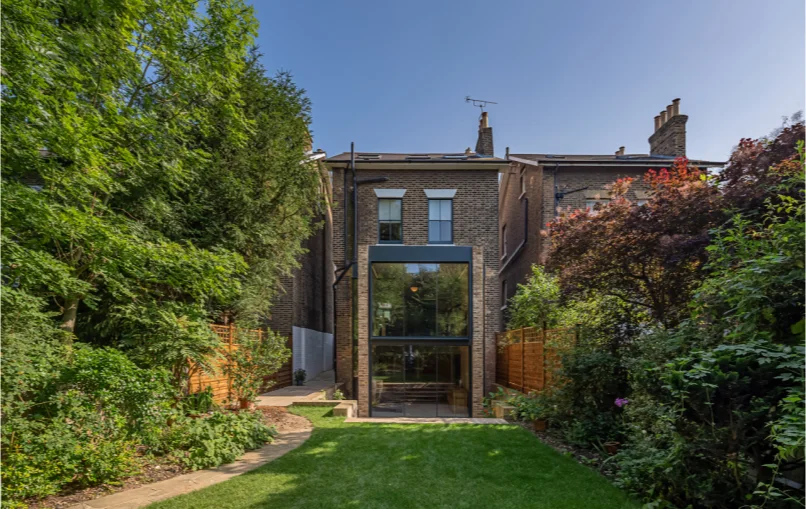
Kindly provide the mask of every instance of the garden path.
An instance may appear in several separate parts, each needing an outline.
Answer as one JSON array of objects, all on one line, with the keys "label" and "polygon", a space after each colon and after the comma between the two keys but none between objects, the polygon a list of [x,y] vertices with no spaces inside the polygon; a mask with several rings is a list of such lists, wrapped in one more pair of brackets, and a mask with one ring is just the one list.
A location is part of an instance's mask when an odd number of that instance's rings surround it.
[{"label": "garden path", "polygon": [[70,507],[69,509],[134,509],[146,506],[154,502],[170,498],[222,482],[259,467],[280,457],[304,443],[311,436],[312,424],[306,419],[299,416],[299,427],[279,435],[273,442],[259,449],[245,453],[239,460],[219,467],[189,473],[127,491],[119,492],[92,500],[85,501]]},{"label": "garden path", "polygon": [[257,396],[256,406],[286,407],[291,406],[293,403],[301,401],[309,401],[319,399],[326,399],[324,393],[335,386],[335,381],[334,370],[329,370],[321,373],[316,377],[307,382],[302,386],[289,386]]}]

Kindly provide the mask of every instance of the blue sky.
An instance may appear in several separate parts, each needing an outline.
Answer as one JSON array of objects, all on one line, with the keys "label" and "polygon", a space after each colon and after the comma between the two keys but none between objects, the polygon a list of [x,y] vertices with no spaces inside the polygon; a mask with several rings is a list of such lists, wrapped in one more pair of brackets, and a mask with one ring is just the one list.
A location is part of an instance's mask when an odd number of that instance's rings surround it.
[{"label": "blue sky", "polygon": [[627,153],[647,153],[654,117],[674,98],[681,97],[681,113],[688,115],[688,157],[723,161],[741,137],[760,137],[781,124],[781,117],[804,108],[804,0],[554,1],[297,1],[253,3],[261,26],[258,40],[268,70],[289,69],[312,100],[314,145],[332,155],[348,150],[352,140],[359,151],[456,152],[475,146],[479,109],[463,102],[466,95],[499,102],[488,108],[498,156],[503,157],[506,145],[514,152],[611,154],[624,144]]}]

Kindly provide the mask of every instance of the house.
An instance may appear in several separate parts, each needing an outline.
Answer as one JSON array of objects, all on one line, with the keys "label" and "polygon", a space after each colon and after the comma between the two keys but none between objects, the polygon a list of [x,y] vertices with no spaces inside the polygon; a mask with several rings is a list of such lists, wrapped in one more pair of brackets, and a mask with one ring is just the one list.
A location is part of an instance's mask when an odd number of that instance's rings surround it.
[{"label": "house", "polygon": [[482,398],[494,381],[495,333],[499,328],[498,177],[509,163],[493,156],[492,130],[484,113],[481,120],[475,152],[453,153],[345,153],[326,159],[333,181],[333,258],[338,267],[334,286],[335,306],[336,381],[344,383],[351,397],[358,401],[359,415],[378,417],[462,417],[482,415]]},{"label": "house", "polygon": [[333,296],[332,287],[334,271],[332,253],[333,218],[330,202],[331,191],[329,175],[324,163],[326,152],[308,150],[306,163],[315,164],[321,174],[319,191],[325,199],[314,222],[323,225],[303,243],[306,251],[297,261],[299,265],[291,274],[280,278],[280,292],[274,300],[267,326],[290,339],[288,345],[292,352],[291,359],[276,373],[267,379],[273,382],[269,390],[275,390],[292,384],[292,372],[297,369],[304,369],[309,379],[333,368]]},{"label": "house", "polygon": [[[550,154],[506,154],[510,164],[501,177],[499,201],[501,252],[499,276],[502,298],[501,323],[506,324],[506,304],[515,293],[518,285],[526,282],[531,272],[531,265],[543,262],[550,241],[541,237],[541,230],[564,209],[595,209],[609,203],[610,194],[606,187],[620,178],[631,177],[635,179],[627,195],[628,199],[639,206],[649,198],[649,189],[642,180],[648,169],[668,167],[676,157],[686,156],[686,124],[689,117],[679,113],[680,99],[675,99],[654,120],[654,131],[649,140],[649,154],[626,154],[623,146],[613,154],[596,155]],[[723,166],[725,163],[694,160],[690,162],[702,169]]]}]

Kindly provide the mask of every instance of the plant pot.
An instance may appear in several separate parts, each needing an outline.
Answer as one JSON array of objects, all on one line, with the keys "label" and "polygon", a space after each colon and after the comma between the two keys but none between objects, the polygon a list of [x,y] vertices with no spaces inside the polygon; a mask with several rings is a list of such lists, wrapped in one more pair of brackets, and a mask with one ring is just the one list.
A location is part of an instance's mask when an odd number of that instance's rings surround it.
[{"label": "plant pot", "polygon": [[548,424],[547,420],[543,419],[536,419],[532,421],[534,426],[535,431],[546,431]]},{"label": "plant pot", "polygon": [[254,404],[253,402],[248,399],[240,399],[239,402],[239,409],[253,409],[255,405]]},{"label": "plant pot", "polygon": [[613,455],[617,453],[620,446],[620,442],[612,441],[603,444],[604,447],[608,454]]}]

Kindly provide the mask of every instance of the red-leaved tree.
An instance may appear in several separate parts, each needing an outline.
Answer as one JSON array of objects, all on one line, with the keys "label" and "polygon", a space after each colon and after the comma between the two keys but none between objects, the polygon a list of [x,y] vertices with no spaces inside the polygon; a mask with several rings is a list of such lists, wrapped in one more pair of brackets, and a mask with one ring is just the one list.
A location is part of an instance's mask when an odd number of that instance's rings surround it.
[{"label": "red-leaved tree", "polygon": [[684,310],[692,289],[698,279],[698,273],[705,260],[704,249],[708,242],[708,230],[720,216],[718,209],[719,194],[716,186],[709,182],[697,168],[690,168],[686,158],[678,158],[670,169],[650,170],[645,177],[653,192],[652,200],[640,207],[624,197],[633,179],[620,179],[611,186],[611,203],[599,211],[578,210],[562,215],[548,225],[547,233],[552,238],[547,264],[548,268],[557,273],[564,293],[579,297],[589,292],[615,296],[624,301],[647,309],[660,324],[673,325]]},{"label": "red-leaved tree", "polygon": [[551,238],[546,267],[557,274],[564,294],[578,298],[592,292],[617,297],[625,302],[647,309],[659,325],[672,326],[685,316],[692,291],[702,279],[702,268],[707,259],[705,247],[709,244],[709,231],[725,222],[732,212],[760,209],[765,199],[780,192],[779,185],[786,177],[798,173],[796,143],[804,138],[804,125],[800,123],[781,130],[773,140],[742,140],[724,170],[714,176],[708,177],[684,158],[677,158],[671,168],[648,171],[644,178],[652,190],[652,198],[643,207],[626,200],[625,195],[633,180],[628,178],[618,180],[611,187],[612,199],[608,206],[596,211],[577,210],[566,213],[548,224],[544,234]]}]

